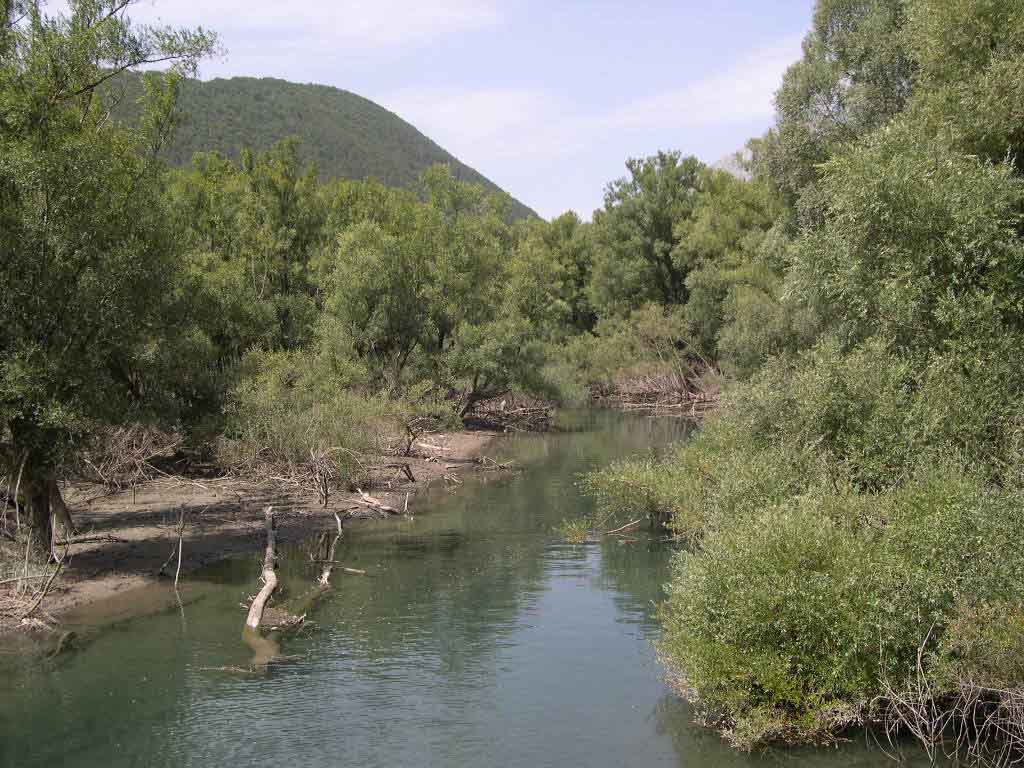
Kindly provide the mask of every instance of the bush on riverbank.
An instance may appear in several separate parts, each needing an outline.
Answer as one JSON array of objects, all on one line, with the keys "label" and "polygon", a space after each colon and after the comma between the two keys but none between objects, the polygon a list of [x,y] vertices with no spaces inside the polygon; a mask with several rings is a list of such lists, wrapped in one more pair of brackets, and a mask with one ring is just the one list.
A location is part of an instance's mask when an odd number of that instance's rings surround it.
[{"label": "bush on riverbank", "polygon": [[436,429],[457,429],[461,421],[458,414],[458,400],[444,401],[429,382],[407,387],[402,396],[389,392],[375,392],[366,385],[366,370],[353,360],[339,360],[326,353],[315,355],[305,352],[250,353],[242,363],[240,381],[229,401],[225,434],[218,442],[218,460],[224,467],[247,471],[274,467],[284,477],[327,471],[333,485],[358,484],[365,481],[364,463],[372,457],[403,452],[425,423]]},{"label": "bush on riverbank", "polygon": [[365,396],[349,388],[352,382],[340,377],[324,376],[316,360],[303,352],[251,354],[243,364],[243,375],[229,402],[226,436],[220,443],[219,460],[227,466],[267,465],[288,468],[308,464],[320,456],[329,463],[338,477],[344,480],[356,466],[361,455],[381,452],[390,440],[397,440],[397,430],[385,420],[388,410],[386,401],[379,397]]},{"label": "bush on riverbank", "polygon": [[[866,496],[848,488],[840,492],[820,486],[708,532],[699,551],[681,556],[663,617],[665,631],[660,650],[707,706],[728,720],[731,739],[744,749],[769,740],[833,736],[850,723],[871,721],[887,681],[899,686],[915,668],[919,647],[927,648],[926,671],[940,697],[967,678],[962,670],[949,670],[951,654],[936,657],[934,640],[969,607],[976,609],[1018,596],[1024,568],[1019,542],[1024,534],[1024,519],[1016,511],[1024,500],[1019,494],[996,492],[952,465],[939,466],[921,472],[897,490]],[[1022,661],[1010,646],[1002,672],[1010,671]],[[955,649],[959,641],[945,639]]]},{"label": "bush on riverbank", "polygon": [[[952,745],[973,761],[998,761],[1001,748],[1017,749],[1024,721],[1011,704],[1024,698],[1024,647],[1010,638],[1024,586],[1021,425],[1024,414],[1024,254],[1020,132],[1007,126],[1009,70],[1024,57],[1024,14],[1018,4],[958,2],[955,18],[925,0],[865,3],[851,16],[847,4],[820,0],[803,60],[790,70],[778,95],[780,124],[758,149],[766,161],[760,170],[793,205],[778,267],[782,287],[761,292],[773,311],[757,312],[766,333],[789,341],[768,344],[749,322],[750,355],[730,351],[752,375],[727,390],[726,404],[697,437],[660,463],[639,458],[589,478],[587,485],[607,511],[665,517],[690,548],[679,555],[664,612],[663,656],[682,686],[740,747],[772,741],[818,741],[854,724],[888,717],[924,742],[942,737],[921,720],[926,711],[972,726],[976,712],[963,704],[972,690],[1006,728],[985,730],[984,744]],[[989,134],[977,134],[982,109],[995,111]],[[843,109],[819,113],[820,103],[848,99]],[[964,27],[984,31],[985,44],[959,34]]]}]

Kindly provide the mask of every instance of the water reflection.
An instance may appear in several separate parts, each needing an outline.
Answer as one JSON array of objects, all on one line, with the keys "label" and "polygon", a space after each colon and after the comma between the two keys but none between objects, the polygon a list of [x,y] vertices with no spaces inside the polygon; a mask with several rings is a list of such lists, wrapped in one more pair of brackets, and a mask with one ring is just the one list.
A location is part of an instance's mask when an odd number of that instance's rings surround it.
[{"label": "water reflection", "polygon": [[[641,536],[633,543],[611,541],[595,546],[567,546],[550,534],[562,517],[585,513],[588,503],[574,487],[578,474],[618,457],[684,438],[686,428],[678,421],[593,413],[570,415],[566,423],[577,431],[511,438],[500,450],[526,467],[518,476],[484,476],[452,496],[438,488],[429,513],[416,508],[416,518],[360,525],[349,530],[335,557],[370,576],[336,576],[338,587],[316,608],[313,628],[283,649],[295,659],[272,664],[266,676],[248,677],[210,671],[214,666],[247,664],[248,650],[238,641],[243,601],[260,567],[257,555],[224,564],[208,572],[209,585],[189,585],[184,627],[175,607],[165,614],[122,623],[56,666],[0,671],[0,765],[150,766],[271,765],[333,766],[462,765],[739,765],[762,759],[730,752],[714,734],[693,727],[688,709],[665,689],[650,643],[657,630],[654,606],[668,577],[670,553],[665,546]],[[286,550],[280,571],[285,590],[298,595],[316,575],[302,547]],[[816,766],[882,765],[884,757],[861,749],[795,758]]]}]

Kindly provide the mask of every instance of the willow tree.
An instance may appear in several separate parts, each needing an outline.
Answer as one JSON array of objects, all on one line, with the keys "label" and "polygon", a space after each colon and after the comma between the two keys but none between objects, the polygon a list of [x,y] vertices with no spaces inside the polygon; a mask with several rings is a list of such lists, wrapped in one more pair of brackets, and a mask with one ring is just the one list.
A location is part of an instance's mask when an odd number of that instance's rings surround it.
[{"label": "willow tree", "polygon": [[[68,524],[54,477],[61,462],[93,423],[131,418],[141,396],[135,353],[143,342],[158,338],[160,307],[174,273],[173,242],[161,211],[159,151],[172,127],[177,78],[190,72],[215,43],[207,32],[134,25],[127,15],[131,0],[71,0],[64,13],[48,14],[38,1],[0,0],[0,198],[0,427],[4,458],[20,479],[21,520],[34,544],[45,553],[51,544],[54,511]],[[135,126],[118,126],[109,119],[110,100],[117,97],[117,76],[124,71],[164,64],[164,74],[147,73],[142,116]]]},{"label": "willow tree", "polygon": [[817,178],[819,166],[845,144],[876,129],[905,109],[913,91],[915,63],[907,50],[905,30],[907,0],[817,0],[811,30],[803,42],[803,57],[789,68],[775,97],[779,123],[769,136],[766,158],[773,179],[792,201]]},{"label": "willow tree", "polygon": [[679,152],[660,152],[654,156],[626,161],[629,175],[610,183],[606,189],[604,208],[594,212],[593,227],[596,244],[591,282],[589,288],[591,301],[599,315],[627,315],[632,308],[652,301],[667,306],[684,304],[688,296],[686,285],[688,266],[678,258],[678,226],[691,216],[699,196],[704,165],[694,157],[683,157]]}]

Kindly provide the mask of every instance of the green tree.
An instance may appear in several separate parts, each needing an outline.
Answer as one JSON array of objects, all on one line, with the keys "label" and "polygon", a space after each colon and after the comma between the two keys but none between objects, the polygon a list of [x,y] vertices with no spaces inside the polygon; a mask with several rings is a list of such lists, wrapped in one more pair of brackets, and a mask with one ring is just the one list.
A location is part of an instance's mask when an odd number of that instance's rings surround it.
[{"label": "green tree", "polygon": [[630,309],[652,301],[667,305],[684,304],[687,298],[686,279],[688,265],[680,260],[676,249],[679,243],[678,224],[692,215],[700,188],[703,165],[694,157],[682,157],[678,152],[660,152],[654,156],[643,159],[632,159],[627,162],[628,176],[612,182],[606,190],[604,208],[594,213],[595,250],[592,280],[589,287],[592,304],[600,314],[628,314]]},{"label": "green tree", "polygon": [[465,389],[461,415],[467,415],[478,401],[502,396],[513,389],[542,393],[547,388],[540,375],[545,356],[542,340],[567,319],[568,307],[562,297],[564,266],[551,257],[550,251],[534,237],[526,237],[503,259],[502,270],[496,281],[498,288],[485,311],[478,312],[461,324],[454,335],[452,345],[443,358],[444,366]]},{"label": "green tree", "polygon": [[[430,245],[416,237],[416,230],[409,236],[387,234],[377,223],[365,221],[351,227],[340,235],[325,308],[332,323],[332,332],[346,338],[359,358],[375,361],[377,368],[391,388],[397,391],[402,386],[402,375],[414,352],[426,340],[429,311],[426,296],[428,290]],[[415,216],[417,211],[409,210],[410,215]]]},{"label": "green tree", "polygon": [[727,320],[727,304],[731,295],[743,284],[770,291],[773,282],[781,282],[781,277],[761,255],[762,244],[781,211],[776,197],[764,179],[741,180],[723,171],[707,169],[704,173],[703,190],[692,216],[677,225],[676,260],[688,266],[687,287],[689,294],[685,312],[690,331],[690,342],[705,358],[714,359],[718,357],[718,338]]},{"label": "green tree", "polygon": [[500,278],[512,245],[512,233],[506,222],[507,207],[504,201],[489,194],[479,186],[458,181],[446,166],[434,166],[421,177],[421,192],[430,213],[420,236],[433,242],[432,274],[427,299],[434,338],[427,343],[427,348],[438,359],[455,344],[458,330],[466,323],[479,323],[489,318],[500,299],[502,287]]},{"label": "green tree", "polygon": [[[559,319],[560,268],[531,224],[518,243],[515,230],[506,223],[507,202],[476,186],[455,180],[446,167],[429,169],[421,178],[422,202],[401,192],[387,193],[372,182],[361,191],[345,184],[337,189],[330,216],[333,221],[355,220],[340,233],[333,253],[320,261],[319,271],[325,297],[325,316],[320,326],[319,343],[335,355],[346,347],[393,395],[400,397],[426,383],[436,392],[462,392],[461,412],[465,415],[479,401],[505,392],[513,386],[535,387],[542,358],[539,339]],[[347,212],[342,201],[350,201],[357,210]],[[360,213],[369,200],[366,219]]]},{"label": "green tree", "polygon": [[324,212],[318,192],[316,167],[302,162],[297,139],[287,139],[277,143],[266,152],[257,154],[243,150],[241,161],[246,193],[239,211],[239,253],[246,263],[256,297],[273,303],[279,327],[275,344],[287,349],[297,348],[310,339],[315,309],[311,296],[313,289],[311,262],[321,245]]},{"label": "green tree", "polygon": [[894,341],[902,350],[929,353],[939,350],[948,339],[986,333],[1000,324],[1020,328],[1024,248],[1018,234],[1023,188],[1009,165],[995,166],[951,150],[941,142],[922,140],[917,124],[903,118],[860,143],[855,150],[826,164],[821,185],[826,202],[820,214],[822,225],[806,233],[795,248],[789,289],[814,307],[829,328],[851,345],[875,335]]},{"label": "green tree", "polygon": [[[1024,332],[1024,202],[1020,160],[1024,137],[1024,7],[1011,0],[819,0],[803,60],[790,69],[778,97],[779,125],[756,149],[785,204],[775,216],[745,218],[739,197],[706,190],[700,199],[712,228],[701,235],[701,208],[678,226],[681,250],[693,252],[699,265],[690,275],[687,318],[714,327],[720,356],[737,355],[750,380],[727,390],[729,402],[666,462],[628,461],[588,483],[612,512],[665,514],[693,546],[680,555],[664,611],[662,652],[706,707],[720,716],[732,742],[745,748],[771,741],[817,740],[878,717],[870,705],[906,685],[943,722],[969,728],[945,703],[986,680],[1020,694],[1021,646],[1009,639],[1020,622],[1021,563],[1024,395],[1019,350]],[[993,737],[969,755],[981,763],[1006,745]]]},{"label": "green tree", "polygon": [[1009,0],[952,0],[945,2],[910,0],[908,4],[906,34],[908,47],[917,64],[917,88],[920,94],[914,109],[925,134],[941,136],[963,153],[975,154],[997,163],[1009,159],[1018,173],[1024,171],[1024,18],[1019,3]]},{"label": "green tree", "polygon": [[803,42],[803,57],[788,70],[776,95],[778,124],[769,137],[766,157],[773,178],[792,200],[816,178],[816,167],[845,143],[880,126],[905,108],[911,95],[915,68],[907,52],[903,30],[906,19],[905,0],[820,0],[815,7],[812,29]]},{"label": "green tree", "polygon": [[594,245],[591,225],[581,221],[575,212],[569,211],[547,223],[537,225],[540,238],[550,255],[550,260],[558,265],[558,298],[566,314],[564,324],[568,333],[579,333],[592,330],[597,320],[587,289],[593,271]]},{"label": "green tree", "polygon": [[[133,360],[139,344],[159,334],[159,306],[171,291],[173,242],[166,228],[160,194],[160,165],[156,156],[172,127],[177,74],[193,72],[197,61],[212,49],[214,38],[205,32],[130,25],[125,0],[73,0],[66,14],[44,15],[38,3],[5,3],[1,16],[7,21],[0,43],[0,278],[0,317],[0,415],[10,465],[21,472],[26,525],[37,546],[46,551],[51,541],[51,508],[62,513],[54,472],[66,452],[92,419],[122,419],[138,411],[142,397]],[[169,75],[147,74],[143,118],[135,129],[116,128],[108,119],[101,86],[122,71],[159,62],[172,62]]]}]

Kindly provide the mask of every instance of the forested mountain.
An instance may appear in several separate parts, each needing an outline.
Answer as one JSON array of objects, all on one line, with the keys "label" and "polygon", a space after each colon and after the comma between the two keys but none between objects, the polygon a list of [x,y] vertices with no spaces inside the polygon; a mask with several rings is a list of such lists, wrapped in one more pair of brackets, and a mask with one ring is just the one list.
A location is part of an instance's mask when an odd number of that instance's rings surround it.
[{"label": "forested mountain", "polygon": [[[376,179],[391,187],[408,187],[415,183],[422,171],[435,164],[447,164],[457,180],[480,184],[489,190],[500,192],[500,188],[473,168],[467,166],[399,116],[369,100],[347,91],[323,85],[291,83],[280,79],[239,77],[206,81],[184,80],[179,105],[183,118],[166,150],[169,161],[180,166],[190,162],[194,153],[215,150],[234,158],[244,146],[263,152],[282,139],[294,136],[301,138],[303,155],[315,163],[323,178]],[[120,117],[130,117],[137,113],[137,94],[142,90],[138,76],[127,72],[117,110]],[[512,215],[518,219],[537,215],[531,209],[513,198]]]}]

